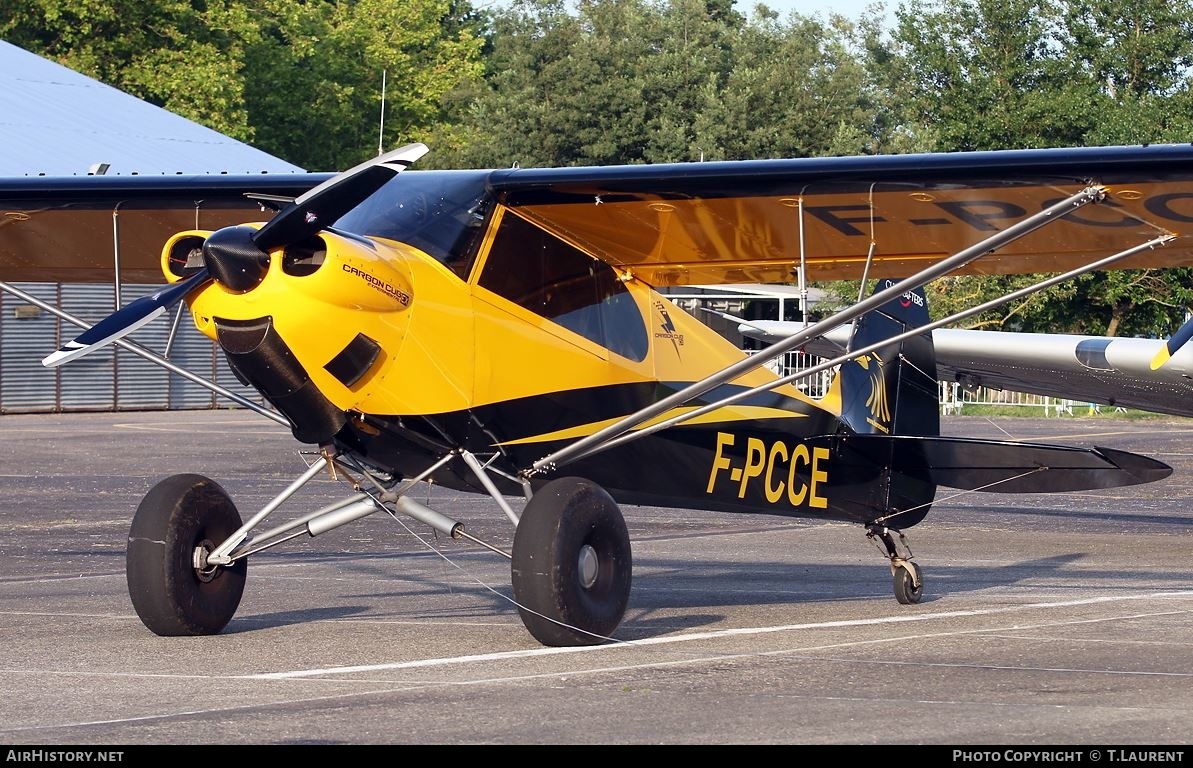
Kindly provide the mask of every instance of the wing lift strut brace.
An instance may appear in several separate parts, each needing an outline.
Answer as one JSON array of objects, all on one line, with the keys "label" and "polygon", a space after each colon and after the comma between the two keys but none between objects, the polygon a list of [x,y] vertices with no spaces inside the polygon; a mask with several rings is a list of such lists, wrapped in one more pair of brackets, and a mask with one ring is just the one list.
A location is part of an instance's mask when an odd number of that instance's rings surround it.
[{"label": "wing lift strut brace", "polygon": [[651,425],[638,431],[612,438],[599,448],[604,450],[655,432],[788,383],[805,378],[886,346],[936,329],[984,312],[1088,272],[1106,268],[1117,262],[1146,250],[1161,246],[1174,239],[1175,235],[1168,234],[1153,239],[1090,264],[1047,279],[976,306],[922,326],[917,327],[862,348],[850,351],[837,357],[788,375],[772,382],[739,392],[694,410]]},{"label": "wing lift strut brace", "polygon": [[927,325],[916,328],[861,349],[857,349],[819,365],[642,428],[636,428],[659,415],[684,404],[720,385],[731,381],[829,331],[1002,247],[1089,204],[1104,201],[1107,192],[1100,185],[1092,185],[974,245],[872,295],[848,308],[792,334],[762,351],[686,387],[598,431],[538,460],[522,472],[525,477],[552,472],[562,466],[699,416],[750,396],[819,372],[888,344],[908,338],[987,310],[1084,273],[1105,267],[1141,251],[1161,245],[1175,238],[1173,234],[1166,234],[1119,253]]}]

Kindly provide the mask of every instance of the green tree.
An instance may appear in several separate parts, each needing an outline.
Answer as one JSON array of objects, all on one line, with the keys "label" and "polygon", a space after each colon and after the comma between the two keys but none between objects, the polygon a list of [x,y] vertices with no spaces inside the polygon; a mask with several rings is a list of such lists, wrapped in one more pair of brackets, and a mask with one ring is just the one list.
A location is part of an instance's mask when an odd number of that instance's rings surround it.
[{"label": "green tree", "polygon": [[837,16],[830,24],[796,15],[783,22],[765,9],[749,21],[724,0],[581,0],[574,13],[555,0],[522,0],[494,13],[486,89],[476,94],[466,121],[467,140],[458,142],[447,162],[462,165],[563,165],[714,160],[857,153],[878,147],[882,123],[876,117],[881,99],[859,53],[876,22],[864,28]]},{"label": "green tree", "polygon": [[674,0],[658,10],[653,28],[645,30],[644,55],[638,66],[643,84],[642,96],[648,115],[639,160],[655,163],[729,159],[733,155],[719,135],[723,126],[716,126],[716,132],[706,128],[717,121],[713,114],[718,111],[738,61],[746,19],[726,2],[698,0]]},{"label": "green tree", "polygon": [[249,31],[239,26],[248,22],[243,9],[214,0],[197,9],[189,2],[166,0],[8,0],[12,11],[0,17],[0,36],[14,44],[54,60],[66,66],[240,140],[253,141],[254,131],[248,120],[241,66],[242,36]]},{"label": "green tree", "polygon": [[[1188,140],[1193,130],[1188,75],[1193,56],[1190,0],[1169,3],[1162,0],[1010,0],[1002,4],[987,0],[911,0],[897,12],[898,23],[889,57],[881,61],[890,92],[906,109],[893,112],[895,124],[936,135],[936,149],[950,151]],[[1163,336],[1179,326],[1190,300],[1188,269],[1093,273],[968,321],[967,326],[1014,330]],[[1037,281],[1044,275],[949,278],[934,286],[931,305],[938,317]]]},{"label": "green tree", "polygon": [[495,10],[491,19],[483,85],[467,84],[450,97],[461,115],[458,127],[448,132],[439,128],[431,138],[435,149],[422,165],[446,167],[504,167],[517,163],[525,165],[556,164],[555,158],[575,154],[566,130],[552,122],[559,64],[583,36],[579,20],[568,12],[564,0],[515,0],[508,8]]},{"label": "green tree", "polygon": [[1063,40],[1071,76],[1089,81],[1090,126],[1083,137],[1086,144],[1105,145],[1188,141],[1193,134],[1193,99],[1190,92],[1190,67],[1193,63],[1193,0],[1088,0],[1070,3],[1065,12]]},{"label": "green tree", "polygon": [[334,170],[350,167],[384,150],[432,136],[448,112],[447,95],[480,78],[483,70],[480,55],[482,43],[469,6],[444,0],[326,2],[294,3],[289,0],[268,0],[258,5],[259,33],[245,55],[247,72],[246,98],[261,148],[315,170]]},{"label": "green tree", "polygon": [[1091,78],[1072,79],[1057,44],[1062,10],[1059,0],[911,0],[896,11],[897,24],[893,33],[896,56],[888,68],[888,87],[905,106],[905,123],[931,127],[941,152],[1077,145],[1095,120],[1088,106],[1092,90]]},{"label": "green tree", "polygon": [[[1100,271],[1083,275],[967,320],[961,327],[999,330],[1120,336],[1164,337],[1174,332],[1183,321],[1187,306],[1193,306],[1193,268]],[[928,287],[929,306],[934,318],[940,318],[1026,287],[1042,279],[1047,275],[1009,275],[981,278],[965,276],[945,278]]]},{"label": "green tree", "polygon": [[767,17],[742,29],[736,43],[733,66],[715,92],[710,88],[697,124],[701,144],[717,149],[718,159],[749,159],[761,157],[794,157],[865,153],[873,149],[875,99],[864,66],[856,55],[855,25],[836,15],[829,24],[794,14],[786,24]]}]

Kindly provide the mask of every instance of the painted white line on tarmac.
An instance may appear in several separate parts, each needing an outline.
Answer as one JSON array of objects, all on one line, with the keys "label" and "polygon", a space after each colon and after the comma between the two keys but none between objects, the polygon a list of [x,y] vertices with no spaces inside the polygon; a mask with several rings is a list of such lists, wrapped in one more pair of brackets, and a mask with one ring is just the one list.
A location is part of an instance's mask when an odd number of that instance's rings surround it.
[{"label": "painted white line on tarmac", "polygon": [[205,421],[201,420],[191,421],[151,422],[138,423],[128,422],[111,424],[112,428],[129,430],[173,433],[177,432],[192,433],[199,429],[206,427],[222,427],[229,426],[259,430],[266,428],[271,432],[290,434],[289,430],[265,418],[262,422],[248,421]]},{"label": "painted white line on tarmac", "polygon": [[[320,668],[256,674],[241,676],[245,679],[284,679],[353,674],[378,671],[425,668],[451,665],[577,653],[605,652],[613,649],[674,644],[694,641],[815,629],[881,625],[989,615],[1126,601],[1177,598],[1193,598],[1193,591],[1179,591],[1103,597],[1058,602],[1036,603],[1000,608],[862,619],[717,630],[630,641],[617,641],[604,645],[573,647],[549,647],[483,654],[423,659],[381,664]],[[950,634],[972,634],[975,630],[967,630]]]},{"label": "painted white line on tarmac", "polygon": [[[1060,621],[872,639],[777,650],[711,655],[672,660],[516,675],[482,677],[459,681],[424,681],[400,683],[391,680],[337,679],[318,678],[323,681],[375,685],[367,690],[284,700],[287,705],[350,700],[367,696],[454,686],[480,685],[671,667],[731,660],[782,656],[800,660],[800,654],[822,650],[1001,632],[1192,613],[1190,609]],[[1148,599],[1187,599],[1193,596],[1193,590],[1131,595],[1054,603],[1036,603],[1016,607],[881,619],[827,622],[695,633],[676,637],[567,649],[552,648],[425,660],[395,664],[332,668],[331,672],[386,670],[547,655],[568,652],[593,652],[633,645],[659,645],[700,639],[810,628],[869,625],[952,617],[996,614],[1023,610]],[[263,705],[256,702],[239,706],[195,709],[111,719],[0,728],[0,733],[36,732],[49,729],[162,721],[191,716],[254,710]],[[951,667],[1015,671],[1034,671],[1152,677],[1193,677],[1193,672],[1167,672],[928,662],[908,662],[878,659],[865,662],[869,664]],[[209,680],[225,676],[136,673],[97,673],[75,671],[54,673],[63,675],[195,679]],[[315,670],[301,672],[235,676],[226,679],[290,679],[328,673]],[[857,663],[857,659],[811,656],[807,661]],[[30,670],[0,670],[15,674],[36,673]],[[1138,706],[1116,706],[1117,710],[1138,710]],[[983,702],[983,706],[998,706],[997,702]]]}]

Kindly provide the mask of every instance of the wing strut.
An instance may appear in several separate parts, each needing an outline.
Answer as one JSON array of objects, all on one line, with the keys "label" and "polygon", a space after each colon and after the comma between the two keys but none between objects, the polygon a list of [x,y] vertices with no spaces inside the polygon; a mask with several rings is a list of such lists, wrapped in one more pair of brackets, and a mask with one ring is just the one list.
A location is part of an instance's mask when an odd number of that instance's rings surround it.
[{"label": "wing strut", "polygon": [[571,458],[576,460],[662,430],[755,395],[815,374],[880,348],[964,319],[1088,272],[1100,269],[1145,250],[1161,246],[1177,237],[1170,234],[1156,238],[1098,261],[1045,280],[947,317],[887,338],[858,350],[851,350],[835,358],[759,386],[730,395],[718,401],[629,433],[623,434]]},{"label": "wing strut", "polygon": [[534,462],[523,474],[530,475],[552,470],[589,452],[595,447],[632,429],[650,419],[761,366],[782,354],[897,297],[967,264],[1076,210],[1105,198],[1105,189],[1098,185],[1092,185],[954,255],[926,268],[830,317],[818,322],[756,354],[746,358],[680,390],[600,430]]}]

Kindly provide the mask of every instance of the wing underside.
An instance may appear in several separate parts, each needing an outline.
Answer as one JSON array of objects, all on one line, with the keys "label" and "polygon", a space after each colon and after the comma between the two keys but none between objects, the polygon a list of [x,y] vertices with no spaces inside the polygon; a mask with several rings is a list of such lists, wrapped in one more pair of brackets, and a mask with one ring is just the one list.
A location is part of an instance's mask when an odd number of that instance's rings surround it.
[{"label": "wing underside", "polygon": [[173,234],[190,229],[214,229],[246,222],[268,220],[273,214],[256,201],[271,196],[290,200],[324,180],[325,174],[293,174],[266,176],[229,176],[16,178],[0,180],[0,281],[70,282],[111,282],[118,275],[122,283],[161,284],[164,278],[160,260],[163,245]]},{"label": "wing underside", "polygon": [[[837,158],[817,158],[581,168],[509,169],[488,171],[488,192],[496,201],[592,255],[654,286],[742,283],[808,282],[869,277],[904,277],[970,247],[1084,189],[1097,189],[1105,196],[965,265],[959,273],[1059,272],[1083,265],[1163,236],[1174,236],[1168,243],[1117,263],[1116,268],[1193,265],[1193,145],[1165,145]],[[257,199],[292,199],[327,179],[326,173],[250,177],[84,177],[64,179],[0,179],[0,280],[82,281],[111,280],[115,261],[125,282],[161,282],[160,247],[176,231],[269,219],[245,193],[258,192]],[[452,171],[411,171],[412,176]]]},{"label": "wing underside", "polygon": [[1193,242],[1186,232],[1193,221],[1193,147],[1171,146],[839,158],[629,167],[615,175],[595,169],[520,170],[495,173],[493,185],[507,205],[591,253],[656,286],[703,284],[795,282],[802,268],[807,281],[886,277],[907,277],[1093,185],[1107,196],[971,263],[957,273],[991,274],[1067,271],[1166,234],[1177,235],[1167,246],[1123,260],[1116,268],[1193,265]]}]

